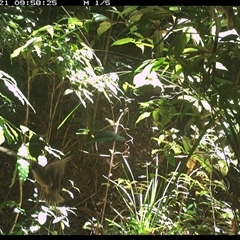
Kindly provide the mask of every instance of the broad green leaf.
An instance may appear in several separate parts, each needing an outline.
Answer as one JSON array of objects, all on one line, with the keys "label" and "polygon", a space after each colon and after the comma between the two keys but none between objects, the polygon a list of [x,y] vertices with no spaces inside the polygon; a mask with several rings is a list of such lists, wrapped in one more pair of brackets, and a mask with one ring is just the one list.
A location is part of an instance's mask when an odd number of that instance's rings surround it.
[{"label": "broad green leaf", "polygon": [[71,24],[76,25],[82,27],[83,26],[83,22],[79,20],[80,19],[73,17],[75,18],[69,18],[68,20],[68,24]]},{"label": "broad green leaf", "polygon": [[144,113],[140,115],[136,121],[136,123],[134,124],[136,124],[142,120],[149,117],[150,116],[152,112],[144,112]]},{"label": "broad green leaf", "polygon": [[140,20],[143,14],[135,14],[133,15],[128,19],[132,22],[136,22]]},{"label": "broad green leaf", "polygon": [[169,105],[165,105],[167,106],[161,106],[163,107],[159,108],[159,113],[161,116],[161,125],[164,126],[170,122],[172,118],[175,114],[176,113],[175,109],[171,106]]},{"label": "broad green leaf", "polygon": [[113,42],[111,46],[117,45],[121,45],[129,43],[133,43],[135,40],[132,38],[123,38],[118,40],[114,42]]},{"label": "broad green leaf", "polygon": [[107,21],[105,21],[101,23],[100,24],[97,30],[98,37],[99,36],[100,36],[105,32],[111,27],[111,23]]},{"label": "broad green leaf", "polygon": [[192,125],[193,127],[194,123],[195,125],[196,119],[195,117],[191,117],[186,123],[184,127],[184,131],[185,133],[189,133],[189,132],[191,128]]},{"label": "broad green leaf", "polygon": [[12,208],[18,205],[15,201],[9,201],[11,200],[7,201],[4,201],[4,202],[0,204],[0,209],[2,209],[7,206],[8,207]]},{"label": "broad green leaf", "polygon": [[161,57],[164,45],[163,37],[162,35],[162,31],[158,29],[156,30],[155,31],[153,35],[153,43],[156,56],[156,58],[160,58]]},{"label": "broad green leaf", "polygon": [[153,120],[156,122],[159,120],[159,114],[158,110],[154,110],[152,113]]},{"label": "broad green leaf", "polygon": [[18,56],[23,50],[27,48],[30,44],[35,43],[36,45],[36,43],[40,44],[38,43],[42,42],[42,38],[40,37],[35,37],[33,38],[32,38],[25,43],[24,46],[18,48],[14,50],[12,54],[10,56],[11,59]]},{"label": "broad green leaf", "polygon": [[34,68],[32,71],[32,76],[37,75],[39,72],[39,68]]},{"label": "broad green leaf", "polygon": [[162,67],[166,59],[164,58],[166,57],[163,57],[158,59],[157,58],[156,62],[154,62],[152,69],[152,71],[156,71],[157,70],[161,67]]},{"label": "broad green leaf", "polygon": [[170,165],[175,167],[175,158],[173,153],[165,153],[165,155]]},{"label": "broad green leaf", "polygon": [[175,143],[177,142],[172,142],[171,144],[171,148],[174,152],[175,155],[177,155],[181,153],[182,153],[182,149],[180,145],[178,144]]},{"label": "broad green leaf", "polygon": [[[26,47],[30,45],[30,44],[34,44],[32,45],[35,46],[41,47],[42,45],[42,38],[40,37],[36,37],[38,38],[32,39],[28,41],[27,42],[24,46]],[[34,41],[31,41],[32,40]]]},{"label": "broad green leaf", "polygon": [[187,137],[183,136],[182,139],[183,146],[185,153],[189,153],[190,150],[192,146],[190,139]]},{"label": "broad green leaf", "polygon": [[94,138],[87,142],[86,145],[89,144],[97,142],[100,143],[106,143],[116,141],[120,142],[124,142],[126,140],[125,137],[122,136],[110,130],[104,130],[99,132],[95,134],[94,133]]},{"label": "broad green leaf", "polygon": [[47,31],[53,39],[54,31],[54,29],[52,25],[47,25],[43,27],[41,27],[41,28],[36,30],[32,32],[32,36],[34,36],[38,33],[43,31]]},{"label": "broad green leaf", "polygon": [[187,43],[187,39],[186,35],[182,32],[178,32],[178,33],[175,39],[174,46],[174,51],[173,51],[176,58],[178,59],[182,53]]}]

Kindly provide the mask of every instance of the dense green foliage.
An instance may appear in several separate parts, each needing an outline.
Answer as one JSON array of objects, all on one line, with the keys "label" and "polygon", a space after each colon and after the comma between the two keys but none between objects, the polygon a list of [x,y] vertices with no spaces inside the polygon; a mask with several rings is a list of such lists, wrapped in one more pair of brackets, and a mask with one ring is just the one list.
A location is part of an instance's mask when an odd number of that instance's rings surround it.
[{"label": "dense green foliage", "polygon": [[[18,152],[15,170],[6,180],[12,186],[20,184],[20,199],[0,198],[0,211],[16,211],[12,229],[8,229],[0,223],[4,234],[40,234],[43,228],[50,234],[60,234],[72,226],[67,214],[77,214],[73,205],[66,207],[58,207],[58,211],[43,206],[33,214],[26,214],[24,206],[24,185],[28,182],[29,166],[24,164],[24,158],[35,159],[58,157],[70,151],[77,156],[81,156],[81,168],[87,166],[94,170],[94,165],[104,161],[106,169],[97,169],[99,175],[96,187],[91,186],[95,192],[97,202],[92,211],[97,212],[94,218],[89,218],[83,227],[96,234],[237,234],[240,219],[238,198],[240,197],[239,180],[240,141],[239,132],[240,73],[238,68],[240,60],[239,38],[240,30],[240,7],[190,6],[133,6],[83,7],[1,7],[0,12],[1,23],[0,84],[0,144]],[[65,189],[74,200],[72,189],[81,190],[81,186],[72,181],[70,168],[71,189]],[[50,226],[46,224],[47,218],[52,219]],[[61,230],[57,231],[54,225],[58,224]],[[92,199],[90,192],[85,198]],[[101,189],[102,196],[96,196]],[[40,134],[45,140],[39,141]]]}]

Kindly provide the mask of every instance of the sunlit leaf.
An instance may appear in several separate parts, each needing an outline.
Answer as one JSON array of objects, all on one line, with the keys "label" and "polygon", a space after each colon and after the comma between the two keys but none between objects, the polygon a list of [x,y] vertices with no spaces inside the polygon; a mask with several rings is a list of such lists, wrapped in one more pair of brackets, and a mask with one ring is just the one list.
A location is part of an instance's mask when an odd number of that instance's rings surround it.
[{"label": "sunlit leaf", "polygon": [[111,46],[119,45],[123,45],[129,43],[131,43],[135,41],[133,38],[123,38],[118,40],[117,40],[114,42],[113,42]]},{"label": "sunlit leaf", "polygon": [[203,100],[201,100],[201,102],[203,106],[207,111],[211,112],[212,110],[212,109],[210,105],[207,101]]},{"label": "sunlit leaf", "polygon": [[35,225],[35,227],[33,224],[31,227],[30,225],[30,230],[32,233],[36,233],[41,227],[39,225]]},{"label": "sunlit leaf", "polygon": [[92,103],[93,103],[93,99],[92,98],[93,94],[89,91],[86,89],[82,89],[82,91],[85,97]]},{"label": "sunlit leaf", "polygon": [[105,16],[101,14],[97,13],[92,13],[93,17],[93,21],[96,22],[102,21],[100,22],[104,21],[108,21],[109,19]]},{"label": "sunlit leaf", "polygon": [[62,216],[60,216],[58,217],[53,220],[53,224],[56,223],[60,222],[60,220],[61,222],[64,217]]},{"label": "sunlit leaf", "polygon": [[226,161],[222,160],[218,160],[219,169],[223,176],[226,176],[228,173],[229,169],[227,164]]},{"label": "sunlit leaf", "polygon": [[25,126],[21,125],[20,124],[20,128],[23,133],[27,133],[29,130],[29,128]]},{"label": "sunlit leaf", "polygon": [[178,155],[178,154],[182,153],[182,149],[180,145],[179,145],[174,142],[171,144],[171,149],[173,150],[174,154]]},{"label": "sunlit leaf", "polygon": [[5,142],[4,132],[2,127],[0,125],[0,145]]},{"label": "sunlit leaf", "polygon": [[229,70],[224,66],[223,65],[222,63],[218,62],[216,62],[216,68],[219,69],[227,71]]},{"label": "sunlit leaf", "polygon": [[40,225],[46,224],[45,223],[47,219],[47,212],[40,211],[38,215],[38,221]]},{"label": "sunlit leaf", "polygon": [[9,56],[12,58],[16,57],[26,48],[24,47],[20,47],[14,50],[14,52]]},{"label": "sunlit leaf", "polygon": [[10,92],[11,91],[22,103],[22,104],[26,103],[27,104],[31,107],[34,112],[36,111],[34,109],[28,100],[23,94],[17,86],[17,84],[16,82],[11,76],[4,72],[0,70],[0,80],[3,80],[4,83]]},{"label": "sunlit leaf", "polygon": [[79,20],[80,19],[73,17],[75,18],[69,18],[68,21],[69,26],[71,24],[76,25],[80,27],[82,27],[83,26],[83,22]]},{"label": "sunlit leaf", "polygon": [[144,44],[140,43],[139,43],[134,44],[139,48],[141,49],[142,53],[144,53]]},{"label": "sunlit leaf", "polygon": [[140,115],[136,121],[136,123],[134,124],[136,124],[144,119],[149,117],[151,114],[151,112],[144,112],[144,113]]},{"label": "sunlit leaf", "polygon": [[107,81],[105,83],[108,88],[116,95],[117,95],[117,89],[116,88],[111,82]]},{"label": "sunlit leaf", "polygon": [[109,102],[110,103],[112,103],[111,98],[110,100],[109,94],[105,91],[107,90],[103,89],[103,93],[106,98]]},{"label": "sunlit leaf", "polygon": [[16,57],[31,44],[35,42],[35,43],[39,43],[43,40],[42,39],[41,37],[34,37],[36,38],[32,38],[25,43],[24,46],[18,48],[14,50],[12,54],[10,56],[11,59],[15,57]]},{"label": "sunlit leaf", "polygon": [[25,182],[26,178],[27,179],[29,172],[29,163],[24,159],[31,159],[31,157],[29,153],[28,147],[27,146],[23,144],[18,150],[17,155],[18,155],[17,160],[17,167],[19,176],[22,182]]},{"label": "sunlit leaf", "polygon": [[0,118],[0,125],[2,128],[4,132],[4,136],[6,141],[7,139],[7,143],[10,144],[18,139],[18,135],[16,131],[12,128],[10,124],[1,117]]},{"label": "sunlit leaf", "polygon": [[34,36],[38,33],[43,31],[47,31],[53,39],[54,31],[54,29],[52,25],[45,25],[47,26],[41,27],[41,28],[34,31],[33,31],[32,35]]}]

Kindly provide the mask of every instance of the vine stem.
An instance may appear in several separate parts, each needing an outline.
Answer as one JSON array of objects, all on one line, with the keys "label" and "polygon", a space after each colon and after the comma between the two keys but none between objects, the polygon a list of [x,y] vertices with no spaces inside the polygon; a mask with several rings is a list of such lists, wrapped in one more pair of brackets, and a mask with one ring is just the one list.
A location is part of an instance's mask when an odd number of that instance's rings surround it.
[{"label": "vine stem", "polygon": [[[103,225],[103,224],[105,213],[107,201],[109,188],[110,184],[110,180],[112,171],[114,156],[116,142],[114,140],[113,145],[113,147],[112,147],[110,163],[108,175],[107,180],[105,195],[103,206],[102,214],[101,216],[101,220],[100,224]],[[119,117],[116,123],[115,124],[116,128],[115,129],[115,133],[119,132],[118,131],[118,128],[120,124],[120,121],[124,115],[125,111],[123,111]]]},{"label": "vine stem", "polygon": [[[27,71],[28,75],[27,84],[27,98],[29,102],[30,100],[30,94],[31,84],[30,67],[28,61],[27,62]],[[18,206],[20,209],[22,205],[23,193],[23,184],[21,180],[19,175],[18,174],[19,184],[19,202]],[[13,224],[9,232],[10,235],[14,230],[16,224],[18,220],[20,211],[17,211],[16,215],[15,216]],[[30,105],[26,104],[26,109],[25,118],[24,122],[25,126],[28,126],[29,118],[29,106]],[[24,142],[26,142],[26,135],[24,135]],[[28,53],[26,56],[26,60],[28,57]]]},{"label": "vine stem", "polygon": [[[21,180],[19,176],[18,179],[19,177],[19,196],[20,194],[19,199],[19,206],[20,208],[22,204],[23,194],[23,189],[22,185],[23,185]],[[13,224],[9,232],[10,235],[14,230],[16,224],[18,220],[20,211],[17,211],[16,215],[15,216]]]}]

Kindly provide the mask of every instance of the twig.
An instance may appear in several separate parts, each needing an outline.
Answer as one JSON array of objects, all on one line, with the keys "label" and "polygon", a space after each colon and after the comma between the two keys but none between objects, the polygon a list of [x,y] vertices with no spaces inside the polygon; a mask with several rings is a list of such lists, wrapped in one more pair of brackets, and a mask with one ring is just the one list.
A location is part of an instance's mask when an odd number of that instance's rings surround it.
[{"label": "twig", "polygon": [[[113,162],[115,149],[116,142],[114,141],[111,153],[111,157],[110,162],[108,175],[107,180],[105,195],[104,200],[102,213],[101,217],[101,221],[100,224],[103,225],[104,218],[105,214],[105,212],[107,201],[109,188],[110,184],[110,180],[113,166]],[[116,125],[115,132],[116,133],[118,132],[118,128],[120,124],[120,121],[124,115],[126,111],[123,111],[119,117],[115,125]]]},{"label": "twig", "polygon": [[[19,208],[20,208],[22,204],[23,194],[23,185],[21,180],[19,176],[18,175],[19,181],[19,195],[20,193],[19,198]],[[12,232],[13,232],[16,225],[17,221],[19,217],[20,211],[17,211],[16,215],[15,216],[13,224],[9,232],[10,235]]]}]

